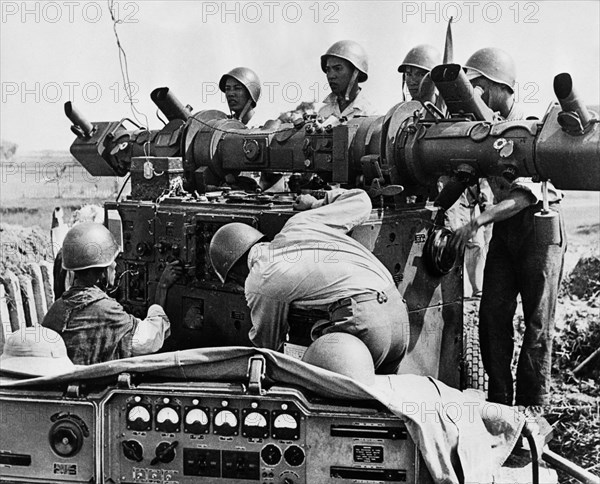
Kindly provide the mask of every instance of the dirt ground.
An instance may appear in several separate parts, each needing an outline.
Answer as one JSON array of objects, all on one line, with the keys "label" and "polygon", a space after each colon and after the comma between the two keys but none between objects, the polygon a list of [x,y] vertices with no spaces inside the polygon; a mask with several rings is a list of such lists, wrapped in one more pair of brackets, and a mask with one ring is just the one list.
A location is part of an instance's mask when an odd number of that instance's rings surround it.
[{"label": "dirt ground", "polygon": [[[565,275],[557,309],[555,341],[553,355],[553,383],[552,404],[546,418],[553,425],[554,437],[549,445],[551,449],[589,471],[600,475],[600,366],[600,358],[586,365],[580,373],[574,374],[573,370],[600,346],[600,197],[598,193],[573,192],[564,203],[564,210],[569,242],[565,263]],[[2,200],[0,208],[0,242],[2,251],[0,259],[0,274],[9,269],[21,274],[27,261],[52,260],[49,230],[52,210],[58,204],[65,210],[65,220],[69,220],[72,211],[80,207],[82,203],[99,202],[99,200],[67,199],[31,199],[15,198]],[[477,326],[477,302],[465,302],[465,326]],[[577,482],[559,470],[559,482],[564,483]],[[518,315],[515,322],[517,336],[522,330],[522,316]]]}]

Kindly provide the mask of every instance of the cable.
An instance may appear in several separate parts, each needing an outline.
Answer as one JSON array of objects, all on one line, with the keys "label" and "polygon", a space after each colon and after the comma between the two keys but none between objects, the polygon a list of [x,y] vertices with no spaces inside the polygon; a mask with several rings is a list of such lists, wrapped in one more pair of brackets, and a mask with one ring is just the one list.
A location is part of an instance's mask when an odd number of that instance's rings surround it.
[{"label": "cable", "polygon": [[[148,117],[137,109],[133,101],[133,96],[131,90],[131,85],[128,67],[127,55],[121,43],[116,26],[124,22],[116,17],[114,6],[115,0],[107,0],[109,12],[113,23],[113,29],[119,53],[119,63],[124,85],[124,88],[134,119],[142,126],[143,130],[149,132],[149,127]],[[144,154],[147,158],[149,155],[149,149],[150,143],[149,140],[144,143]],[[138,118],[139,114],[145,121],[145,123]]]}]

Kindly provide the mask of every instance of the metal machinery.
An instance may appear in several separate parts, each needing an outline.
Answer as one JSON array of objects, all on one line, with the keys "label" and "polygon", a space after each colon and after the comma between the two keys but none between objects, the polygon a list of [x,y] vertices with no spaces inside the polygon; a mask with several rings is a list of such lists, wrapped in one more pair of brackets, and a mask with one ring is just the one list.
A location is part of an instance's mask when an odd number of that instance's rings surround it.
[{"label": "metal machinery", "polygon": [[[208,245],[217,228],[232,221],[248,223],[272,238],[292,214],[293,194],[303,189],[326,190],[335,185],[364,188],[372,197],[374,209],[368,222],[354,229],[351,235],[371,249],[392,273],[409,306],[411,331],[409,351],[400,371],[433,376],[454,387],[465,386],[462,311],[462,268],[447,244],[450,233],[441,223],[443,213],[476,178],[495,175],[551,180],[559,189],[600,190],[600,129],[597,116],[576,99],[568,73],[555,77],[555,91],[560,102],[550,105],[542,120],[496,122],[471,87],[459,65],[449,64],[435,67],[431,76],[448,107],[447,115],[430,104],[408,102],[395,105],[385,116],[356,118],[331,126],[316,117],[300,117],[292,124],[269,124],[253,130],[217,111],[189,112],[166,87],[155,90],[151,96],[168,121],[161,130],[126,129],[129,120],[89,123],[67,102],[66,111],[77,137],[70,152],[93,176],[131,175],[132,189],[129,199],[105,203],[108,227],[121,239],[122,303],[135,314],[144,316],[165,263],[178,258],[185,268],[185,277],[170,290],[166,311],[173,325],[168,350],[210,346],[248,345],[249,313],[241,288],[219,282],[208,261]],[[140,382],[136,387],[122,377],[119,384],[87,389],[71,386],[66,393],[2,390],[0,481],[23,482],[219,483],[258,482],[265,483],[428,482],[429,477],[402,421],[371,402],[328,402],[289,387],[273,387],[255,394],[241,384],[223,383]],[[322,315],[295,311],[290,316],[290,342],[307,346],[310,326]],[[291,174],[288,191],[271,193],[258,190],[246,173]],[[14,436],[11,413],[18,414],[23,425],[36,431]],[[436,182],[442,174],[454,177],[438,197]],[[553,229],[540,219],[540,238]]]}]

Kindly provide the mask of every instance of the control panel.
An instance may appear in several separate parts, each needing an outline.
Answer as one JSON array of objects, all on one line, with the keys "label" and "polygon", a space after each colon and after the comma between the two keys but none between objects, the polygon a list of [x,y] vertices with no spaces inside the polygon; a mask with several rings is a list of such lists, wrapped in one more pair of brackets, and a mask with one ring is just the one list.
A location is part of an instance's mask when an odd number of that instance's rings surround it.
[{"label": "control panel", "polygon": [[341,407],[310,402],[299,390],[275,387],[260,395],[249,395],[241,385],[213,384],[188,384],[184,386],[143,385],[134,389],[117,389],[108,393],[99,406],[104,417],[103,467],[105,481],[134,484],[195,483],[220,483],[237,484],[255,482],[262,484],[428,482],[420,457],[402,421],[381,409],[365,407]]},{"label": "control panel", "polygon": [[97,449],[96,425],[97,421],[97,407],[94,402],[82,400],[66,400],[56,397],[43,397],[26,394],[16,396],[0,395],[0,482],[34,482],[53,483],[58,482],[81,483],[98,482],[99,464],[95,456]]}]

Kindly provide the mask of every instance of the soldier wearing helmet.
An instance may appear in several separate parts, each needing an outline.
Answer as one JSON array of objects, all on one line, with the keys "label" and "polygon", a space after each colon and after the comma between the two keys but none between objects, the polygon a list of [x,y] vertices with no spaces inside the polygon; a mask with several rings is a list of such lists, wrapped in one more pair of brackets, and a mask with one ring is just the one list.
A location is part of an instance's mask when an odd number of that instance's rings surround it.
[{"label": "soldier wearing helmet", "polygon": [[319,110],[319,115],[325,119],[334,116],[338,118],[344,117],[349,119],[355,116],[365,116],[374,114],[372,107],[362,92],[358,84],[368,80],[368,60],[366,52],[358,43],[350,40],[343,40],[335,43],[321,56],[321,69],[325,73],[332,92],[324,100],[325,105]]},{"label": "soldier wearing helmet", "polygon": [[90,222],[77,224],[66,233],[62,249],[62,264],[64,269],[75,273],[73,284],[49,309],[41,325],[51,329],[61,335],[65,342],[68,354],[73,363],[85,365],[154,352],[161,348],[170,331],[170,323],[163,309],[169,287],[177,280],[182,271],[177,262],[167,264],[157,285],[154,305],[150,306],[146,319],[141,320],[126,312],[117,301],[108,296],[106,290],[115,283],[115,259],[119,251],[119,246],[108,229],[101,224]]},{"label": "soldier wearing helmet", "polygon": [[441,56],[438,50],[434,47],[430,45],[422,44],[411,49],[407,54],[398,68],[398,72],[403,73],[403,93],[405,84],[406,85],[413,100],[434,101],[435,94],[434,93],[433,84],[429,83],[430,90],[426,85],[422,85],[422,81],[433,68],[441,63]]},{"label": "soldier wearing helmet", "polygon": [[[485,264],[482,295],[479,314],[479,335],[483,365],[489,377],[488,400],[498,403],[528,407],[536,407],[535,412],[549,403],[552,342],[556,304],[562,273],[566,236],[559,206],[563,194],[547,182],[547,206],[557,222],[559,235],[556,240],[541,240],[535,230],[535,217],[543,209],[543,187],[525,176],[514,179],[497,176],[488,179],[496,203],[456,231],[452,240],[453,247],[460,252],[481,227],[494,224]],[[473,86],[482,88],[484,102],[508,120],[515,120],[520,118],[514,102],[515,66],[511,57],[501,49],[485,48],[474,53],[466,63],[465,68]],[[522,302],[525,330],[517,366],[515,392],[511,369],[514,346],[513,335],[513,320],[519,294]]]},{"label": "soldier wearing helmet", "polygon": [[499,113],[502,118],[508,120],[522,119],[523,115],[515,104],[514,91],[516,80],[516,69],[514,61],[508,53],[498,48],[484,48],[475,52],[465,63],[464,69],[472,85],[482,90],[482,100],[495,112]]},{"label": "soldier wearing helmet", "polygon": [[252,327],[248,336],[255,346],[278,350],[282,347],[289,329],[288,316],[290,308],[319,309],[329,312],[329,319],[315,324],[311,333],[313,340],[330,333],[347,333],[355,336],[365,344],[379,373],[395,373],[405,353],[408,340],[408,314],[406,306],[388,270],[366,247],[347,235],[352,228],[369,219],[372,207],[370,199],[362,189],[328,191],[324,199],[318,201],[310,195],[299,195],[293,208],[302,212],[290,218],[271,243],[263,242],[263,234],[250,226],[238,223],[227,224],[216,232],[210,243],[209,254],[214,269],[222,282],[233,281],[244,286],[247,303],[251,311]]},{"label": "soldier wearing helmet", "polygon": [[261,92],[261,85],[260,80],[254,71],[246,67],[236,67],[222,76],[219,82],[219,88],[225,95],[232,117],[247,125],[251,119],[255,115],[255,111]]}]

